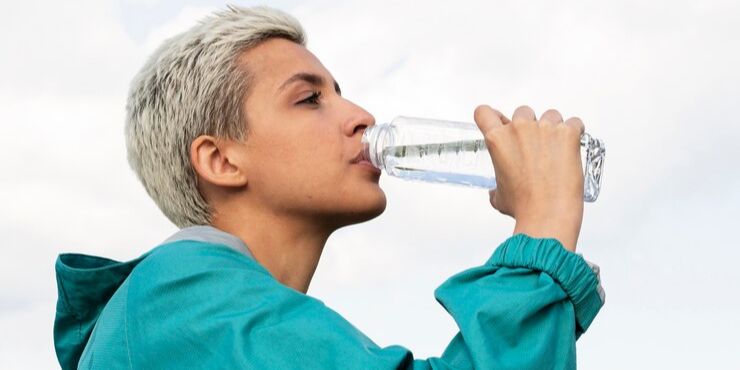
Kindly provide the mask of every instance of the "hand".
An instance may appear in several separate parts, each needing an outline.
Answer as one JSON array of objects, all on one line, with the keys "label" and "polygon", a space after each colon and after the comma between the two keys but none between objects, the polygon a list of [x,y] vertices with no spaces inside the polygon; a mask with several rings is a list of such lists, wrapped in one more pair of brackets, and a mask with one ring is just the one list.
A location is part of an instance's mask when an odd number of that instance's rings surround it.
[{"label": "hand", "polygon": [[584,183],[580,152],[580,137],[586,129],[579,118],[570,118],[564,122],[559,112],[555,110],[548,110],[537,120],[534,112],[529,106],[522,106],[516,109],[511,120],[489,106],[483,105],[476,108],[474,115],[476,123],[483,134],[494,165],[497,188],[490,192],[490,202],[494,208],[516,220],[514,234],[524,233],[532,237],[557,238],[567,250],[575,251],[583,216],[583,191]]}]

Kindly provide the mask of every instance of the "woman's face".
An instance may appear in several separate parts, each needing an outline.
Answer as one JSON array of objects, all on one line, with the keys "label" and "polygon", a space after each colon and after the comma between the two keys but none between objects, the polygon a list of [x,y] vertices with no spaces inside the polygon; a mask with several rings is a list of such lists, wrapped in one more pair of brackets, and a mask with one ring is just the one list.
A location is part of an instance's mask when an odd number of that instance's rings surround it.
[{"label": "woman's face", "polygon": [[329,226],[338,227],[371,219],[382,213],[386,204],[385,195],[378,185],[380,172],[366,163],[356,161],[362,149],[361,138],[365,129],[374,123],[374,117],[363,109],[342,97],[338,86],[330,73],[312,53],[302,46],[284,39],[272,38],[244,53],[241,59],[252,76],[251,87],[245,102],[248,132],[244,148],[243,165],[247,173],[247,191],[258,204],[273,212],[295,216],[305,216],[326,222]]}]

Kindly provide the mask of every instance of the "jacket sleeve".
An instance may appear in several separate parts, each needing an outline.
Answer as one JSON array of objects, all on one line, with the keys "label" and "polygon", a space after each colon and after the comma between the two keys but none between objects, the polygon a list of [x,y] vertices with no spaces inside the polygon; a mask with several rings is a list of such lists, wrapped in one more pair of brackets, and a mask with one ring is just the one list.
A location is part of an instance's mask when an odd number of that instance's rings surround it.
[{"label": "jacket sleeve", "polygon": [[602,305],[596,275],[581,256],[567,251],[554,239],[535,239],[519,233],[505,241],[484,265],[466,270],[450,278],[435,290],[435,297],[454,319],[460,330],[440,356],[423,359],[415,358],[410,350],[398,345],[380,347],[337,313],[318,300],[281,284],[252,259],[222,247],[198,247],[185,242],[141,263],[139,271],[130,277],[126,318],[126,341],[131,368],[235,368],[258,369],[505,369],[576,368],[575,340],[587,329]]}]

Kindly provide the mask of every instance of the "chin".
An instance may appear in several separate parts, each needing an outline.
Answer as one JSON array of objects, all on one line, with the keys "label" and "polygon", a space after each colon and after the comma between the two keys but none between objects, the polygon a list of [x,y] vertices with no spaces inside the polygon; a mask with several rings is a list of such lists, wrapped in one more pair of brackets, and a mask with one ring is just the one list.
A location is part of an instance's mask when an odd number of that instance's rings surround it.
[{"label": "chin", "polygon": [[[336,220],[339,227],[365,222],[374,219],[383,213],[386,208],[387,200],[384,192],[378,187],[376,192],[367,192],[362,194],[362,196],[342,203],[345,205],[339,215],[336,215]],[[351,205],[349,208],[345,206]]]},{"label": "chin", "polygon": [[360,213],[366,217],[363,221],[367,221],[375,218],[382,214],[386,210],[387,201],[384,192],[380,191],[380,196]]}]

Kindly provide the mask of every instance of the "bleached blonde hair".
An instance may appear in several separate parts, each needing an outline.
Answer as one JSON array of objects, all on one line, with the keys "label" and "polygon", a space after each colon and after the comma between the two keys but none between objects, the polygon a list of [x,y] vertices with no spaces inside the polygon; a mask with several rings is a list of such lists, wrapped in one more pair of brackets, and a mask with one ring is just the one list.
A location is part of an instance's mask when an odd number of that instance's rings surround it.
[{"label": "bleached blonde hair", "polygon": [[243,52],[270,38],[281,37],[305,46],[305,33],[297,20],[284,12],[266,7],[244,8],[230,5],[226,10],[215,13],[188,30],[167,40],[155,51],[132,81],[126,108],[125,136],[129,163],[150,196],[166,216],[179,227],[211,224],[212,210],[198,190],[197,177],[189,156],[190,145],[200,134],[239,140],[245,139],[248,131],[243,102],[250,85],[251,74],[238,60]]}]

